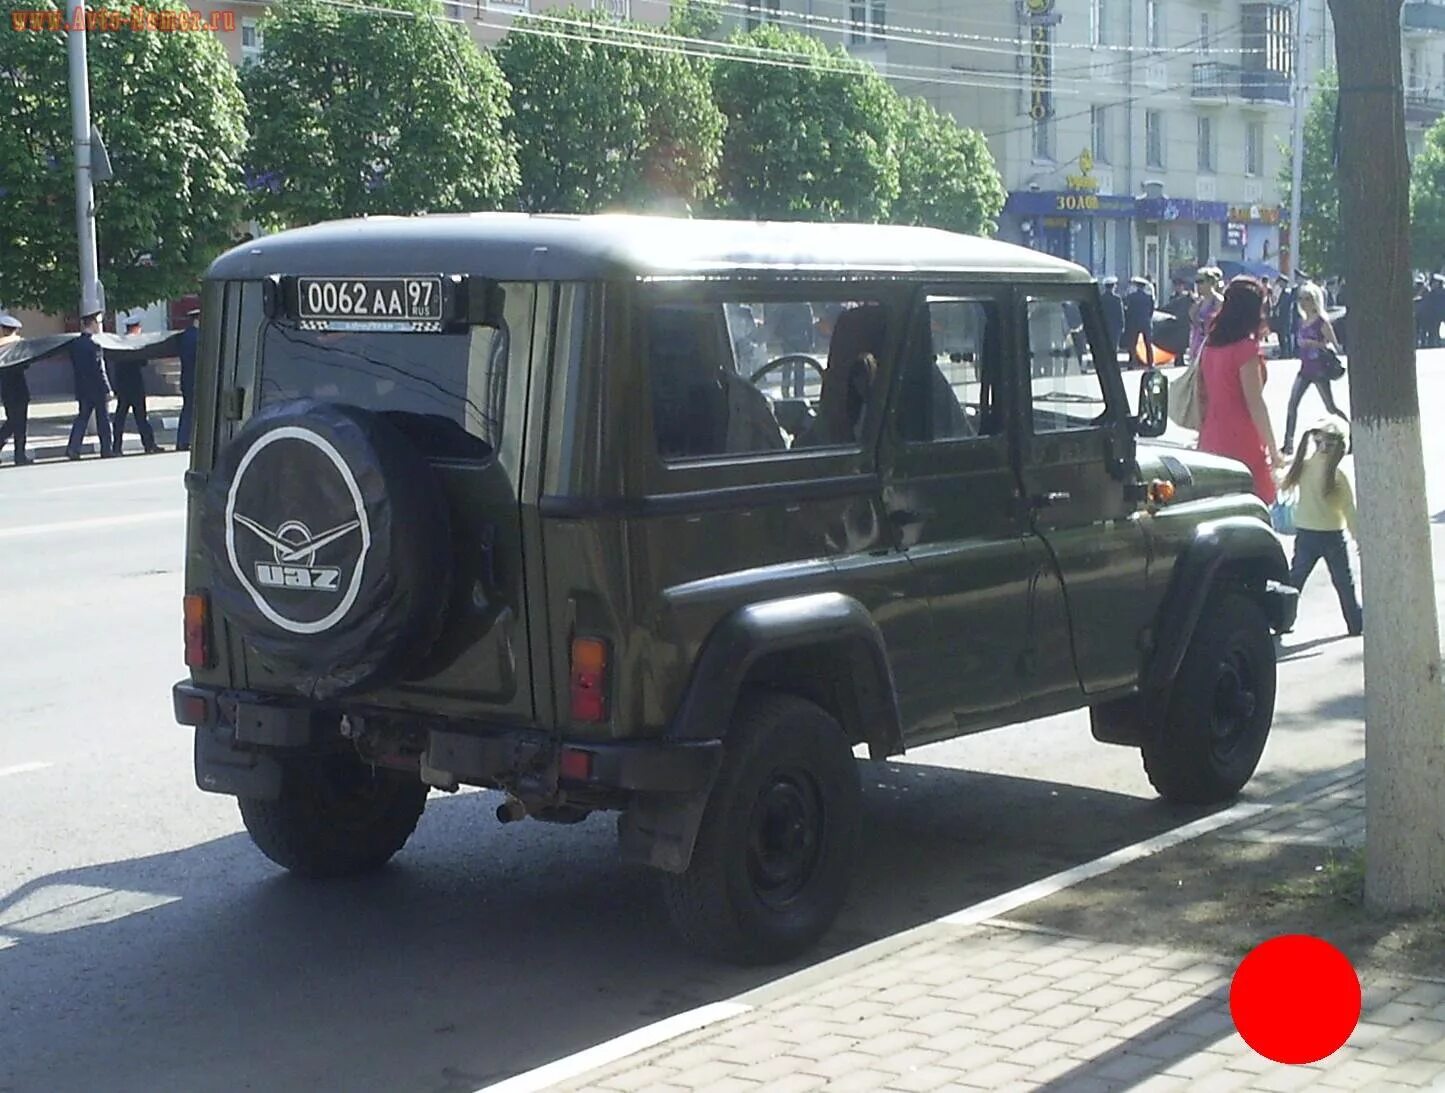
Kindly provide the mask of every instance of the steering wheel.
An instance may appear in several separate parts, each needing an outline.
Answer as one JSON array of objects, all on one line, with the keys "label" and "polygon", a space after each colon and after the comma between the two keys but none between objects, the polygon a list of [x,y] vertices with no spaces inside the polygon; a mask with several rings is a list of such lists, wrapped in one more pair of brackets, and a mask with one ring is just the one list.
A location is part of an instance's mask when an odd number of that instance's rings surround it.
[{"label": "steering wheel", "polygon": [[823,375],[824,369],[812,356],[800,353],[792,353],[775,358],[753,373],[749,378],[752,383],[756,385],[761,378],[770,372],[787,366],[801,364],[810,367],[818,374],[820,381]]}]

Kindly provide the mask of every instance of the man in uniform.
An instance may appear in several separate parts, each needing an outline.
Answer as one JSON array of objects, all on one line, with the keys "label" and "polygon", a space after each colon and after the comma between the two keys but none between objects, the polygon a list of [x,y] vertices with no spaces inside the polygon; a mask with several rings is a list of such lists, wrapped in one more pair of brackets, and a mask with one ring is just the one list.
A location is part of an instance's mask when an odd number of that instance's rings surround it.
[{"label": "man in uniform", "polygon": [[177,432],[176,452],[190,450],[195,377],[201,309],[197,308],[187,312],[191,323],[181,334],[178,340],[178,353],[181,365],[180,385],[183,402]]},{"label": "man in uniform", "polygon": [[1108,276],[1102,280],[1103,293],[1102,298],[1103,317],[1108,338],[1113,352],[1117,355],[1124,327],[1124,307],[1123,300],[1117,293],[1118,277]]},{"label": "man in uniform", "polygon": [[[1125,348],[1129,355],[1131,366],[1154,367],[1153,314],[1155,310],[1155,298],[1148,280],[1142,276],[1134,276],[1131,280],[1132,289],[1124,300],[1125,315],[1124,332]],[[1141,336],[1145,346],[1145,357],[1140,361],[1137,348]]]},{"label": "man in uniform", "polygon": [[[5,422],[0,428],[0,451],[13,436],[15,448],[14,465],[21,466],[34,462],[26,454],[28,411],[30,396],[26,374],[27,364],[0,369],[0,400],[5,412]],[[23,324],[9,313],[0,313],[0,344],[16,339]]]},{"label": "man in uniform", "polygon": [[[123,454],[123,436],[128,413],[134,413],[138,431],[146,454],[155,453],[161,450],[156,443],[153,430],[148,419],[145,392],[144,359],[138,355],[118,357],[113,363],[113,373],[117,403],[113,424],[113,439],[112,452],[117,455]],[[126,334],[132,335],[141,333],[141,321],[131,319],[126,325]]]},{"label": "man in uniform", "polygon": [[79,405],[78,413],[72,425],[66,451],[67,459],[78,460],[81,456],[80,449],[92,414],[95,414],[97,435],[102,458],[112,457],[110,420],[108,404],[110,392],[106,376],[103,350],[94,340],[94,335],[100,332],[100,312],[82,316],[80,336],[70,343],[69,351],[72,364],[76,397]]}]

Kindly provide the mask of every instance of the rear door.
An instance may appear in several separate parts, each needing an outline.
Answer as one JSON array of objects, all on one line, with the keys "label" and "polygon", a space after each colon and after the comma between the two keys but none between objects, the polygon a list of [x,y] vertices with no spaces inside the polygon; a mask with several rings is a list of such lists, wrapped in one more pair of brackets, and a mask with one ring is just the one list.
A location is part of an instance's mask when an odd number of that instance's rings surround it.
[{"label": "rear door", "polygon": [[[282,315],[266,318],[260,304],[260,284],[228,286],[226,300],[238,300],[237,324],[223,327],[236,349],[223,352],[222,391],[217,437],[227,441],[257,409],[275,402],[310,397],[355,406],[386,416],[424,455],[448,499],[455,570],[445,630],[419,675],[366,696],[368,702],[441,714],[474,715],[488,712],[504,720],[533,720],[535,707],[525,591],[523,526],[519,501],[527,401],[539,291],[533,282],[503,284],[504,301],[500,327],[473,325],[436,332],[308,329]],[[244,657],[244,685],[263,691],[280,683],[255,656]]]},{"label": "rear door", "polygon": [[1077,675],[1086,694],[1134,683],[1139,669],[1144,629],[1150,620],[1144,585],[1150,547],[1142,522],[1146,517],[1136,498],[1136,474],[1123,383],[1111,355],[1098,350],[1106,344],[1096,293],[1092,285],[1029,288],[1018,295],[1019,336],[1025,349],[1022,468],[1025,499],[1035,531],[1051,553],[1063,582]]},{"label": "rear door", "polygon": [[1020,673],[1027,632],[1023,609],[1028,581],[1028,560],[1012,452],[1010,400],[1014,397],[1005,381],[1007,354],[1007,296],[986,286],[938,285],[920,294],[915,303],[884,442],[884,511],[898,544],[911,563],[929,603],[934,643],[929,656],[934,707],[945,716],[915,727],[914,739],[953,735],[961,728],[982,727],[1006,719],[1020,698]]}]

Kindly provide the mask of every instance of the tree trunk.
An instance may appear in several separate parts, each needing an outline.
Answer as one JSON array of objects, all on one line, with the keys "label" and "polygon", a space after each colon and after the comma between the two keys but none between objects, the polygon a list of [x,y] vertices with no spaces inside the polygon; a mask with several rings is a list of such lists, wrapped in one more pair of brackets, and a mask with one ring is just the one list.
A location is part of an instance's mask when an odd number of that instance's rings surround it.
[{"label": "tree trunk", "polygon": [[1445,715],[1414,354],[1409,228],[1408,165],[1404,131],[1400,19],[1402,0],[1328,0],[1335,24],[1340,91],[1340,190],[1349,309],[1350,392],[1359,499],[1363,587],[1368,596],[1364,666],[1366,709],[1367,815],[1366,901],[1373,910],[1390,912],[1445,906]]}]

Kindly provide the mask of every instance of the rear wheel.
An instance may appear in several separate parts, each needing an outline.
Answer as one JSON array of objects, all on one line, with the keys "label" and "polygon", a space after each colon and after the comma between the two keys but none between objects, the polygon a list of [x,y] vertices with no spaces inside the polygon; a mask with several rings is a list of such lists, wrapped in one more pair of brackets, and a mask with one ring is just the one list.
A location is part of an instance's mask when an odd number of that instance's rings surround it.
[{"label": "rear wheel", "polygon": [[759,693],[741,700],[726,742],[722,767],[708,801],[689,867],[683,874],[663,874],[664,897],[674,924],[691,948],[740,965],[783,961],[808,949],[832,925],[847,893],[860,831],[861,783],[845,732],[834,718],[814,703],[789,695]]},{"label": "rear wheel", "polygon": [[1228,591],[1211,599],[1183,661],[1170,697],[1166,722],[1150,735],[1143,747],[1144,767],[1153,787],[1166,799],[1180,803],[1210,804],[1232,799],[1253,775],[1265,746],[1273,717],[1276,686],[1276,655],[1268,620],[1258,604],[1242,592]]},{"label": "rear wheel", "polygon": [[238,802],[243,821],[254,843],[273,862],[298,875],[317,878],[347,876],[378,869],[403,847],[419,820],[429,789],[414,777],[371,767],[352,756],[335,756],[295,756],[285,762],[280,793],[276,800],[241,798]]}]

